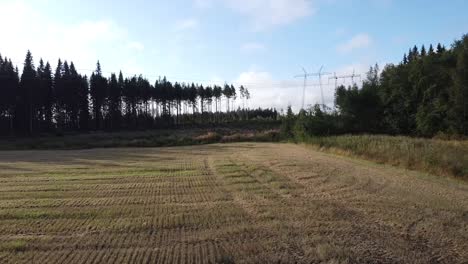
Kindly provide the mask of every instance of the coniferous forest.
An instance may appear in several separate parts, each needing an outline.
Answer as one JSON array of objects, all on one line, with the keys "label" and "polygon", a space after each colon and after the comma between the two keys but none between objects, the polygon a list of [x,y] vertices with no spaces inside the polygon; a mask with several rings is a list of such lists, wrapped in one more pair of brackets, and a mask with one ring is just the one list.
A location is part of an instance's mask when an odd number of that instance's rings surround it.
[{"label": "coniferous forest", "polygon": [[350,133],[354,134],[361,133],[404,135],[430,137],[438,135],[451,135],[464,136],[468,135],[468,35],[464,35],[461,40],[456,40],[449,49],[440,44],[420,47],[415,46],[406,53],[399,64],[392,64],[386,65],[381,72],[378,65],[371,67],[362,86],[338,87],[335,92],[335,109],[326,111],[318,105],[295,116],[289,108],[283,123],[283,132],[289,136],[306,137],[312,135],[325,135]]},{"label": "coniferous forest", "polygon": [[24,63],[24,67],[20,76],[18,68],[7,58],[0,55],[0,127],[2,135],[34,135],[46,133],[74,131],[83,132],[97,130],[107,131],[162,128],[184,125],[216,124],[256,118],[269,119],[276,119],[278,114],[275,109],[261,109],[247,110],[245,106],[250,98],[250,91],[241,85],[237,90],[233,85],[215,86],[204,86],[199,84],[173,83],[164,77],[152,84],[142,75],[124,78],[122,72],[105,77],[98,61],[96,69],[89,77],[79,74],[73,62],[59,60],[55,70],[41,59],[36,68],[31,54],[28,50]]},{"label": "coniferous forest", "polygon": [[[59,60],[55,70],[41,59],[36,68],[32,55],[28,51],[21,74],[8,58],[0,56],[0,126],[2,135],[32,135],[51,132],[104,130],[108,131],[161,128],[185,125],[214,124],[259,118],[273,120],[278,119],[278,112],[274,109],[247,110],[245,104],[250,98],[250,92],[243,85],[237,89],[232,85],[216,86],[171,82],[164,77],[152,84],[141,75],[124,78],[121,72],[105,78],[98,61],[96,69],[89,77],[79,74],[74,64]],[[391,134],[431,137],[439,134],[468,135],[468,34],[447,48],[440,44],[411,48],[403,57],[400,63],[386,65],[381,72],[378,65],[371,67],[362,86],[338,87],[335,92],[335,110],[325,109],[317,105],[294,116],[290,108],[283,120],[283,131],[288,135],[325,135],[351,133],[368,133]]]}]

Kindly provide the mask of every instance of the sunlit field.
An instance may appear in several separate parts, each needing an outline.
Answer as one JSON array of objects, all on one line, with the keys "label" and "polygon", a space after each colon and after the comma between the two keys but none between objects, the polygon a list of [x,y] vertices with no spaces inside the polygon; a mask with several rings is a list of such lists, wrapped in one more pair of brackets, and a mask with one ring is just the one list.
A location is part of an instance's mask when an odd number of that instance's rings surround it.
[{"label": "sunlit field", "polygon": [[455,181],[312,151],[304,147],[290,144],[251,143],[166,148],[29,151],[0,152],[0,263],[296,263],[396,263],[463,263],[468,257],[468,187]]}]

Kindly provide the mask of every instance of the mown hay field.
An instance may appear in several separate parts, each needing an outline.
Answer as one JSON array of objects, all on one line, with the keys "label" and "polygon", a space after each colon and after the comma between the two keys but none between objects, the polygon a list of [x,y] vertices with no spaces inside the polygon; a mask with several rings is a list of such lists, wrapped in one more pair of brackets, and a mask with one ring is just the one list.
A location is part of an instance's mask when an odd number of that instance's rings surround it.
[{"label": "mown hay field", "polygon": [[468,185],[450,179],[430,176],[363,161],[326,154],[292,144],[254,143],[236,143],[185,147],[36,151],[0,151],[0,263],[402,263],[465,263],[468,257]]}]

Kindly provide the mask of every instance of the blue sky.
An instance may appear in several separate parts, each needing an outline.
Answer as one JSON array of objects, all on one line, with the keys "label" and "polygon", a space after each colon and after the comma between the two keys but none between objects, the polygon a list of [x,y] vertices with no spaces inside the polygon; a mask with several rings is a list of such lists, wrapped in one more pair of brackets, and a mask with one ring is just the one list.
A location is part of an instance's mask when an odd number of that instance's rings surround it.
[{"label": "blue sky", "polygon": [[[375,0],[184,0],[164,1],[100,1],[32,0],[26,1],[0,0],[0,31],[3,37],[0,41],[0,53],[12,58],[16,63],[21,63],[27,49],[31,50],[37,61],[41,57],[51,61],[54,68],[59,55],[62,59],[73,60],[80,71],[86,73],[95,68],[97,58],[101,61],[104,72],[109,73],[122,69],[125,75],[143,74],[153,81],[158,76],[166,76],[175,81],[214,83],[233,82],[237,85],[244,84],[249,87],[253,96],[250,106],[271,106],[282,108],[291,103],[296,109],[301,103],[302,80],[293,78],[303,67],[312,72],[324,65],[326,71],[339,74],[364,73],[371,64],[397,63],[410,46],[442,42],[446,46],[468,31],[468,2],[463,0],[451,0],[435,4],[431,1]],[[311,78],[307,91],[306,104],[318,103],[320,93],[317,79]],[[332,104],[334,85],[324,85],[327,104]],[[324,83],[328,84],[328,78],[324,78]]]}]

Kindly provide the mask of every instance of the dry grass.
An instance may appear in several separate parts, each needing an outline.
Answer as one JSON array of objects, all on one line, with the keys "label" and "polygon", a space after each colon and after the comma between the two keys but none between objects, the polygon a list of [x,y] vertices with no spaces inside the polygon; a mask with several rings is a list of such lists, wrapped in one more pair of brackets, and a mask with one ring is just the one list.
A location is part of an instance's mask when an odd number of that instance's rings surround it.
[{"label": "dry grass", "polygon": [[79,149],[102,148],[131,147],[159,147],[197,145],[217,143],[236,142],[250,142],[254,141],[263,142],[268,142],[279,141],[279,130],[277,129],[268,127],[264,128],[259,124],[258,128],[228,128],[224,127],[210,128],[195,128],[168,130],[156,130],[140,131],[118,132],[113,133],[99,132],[84,134],[69,135],[60,137],[56,136],[33,137],[23,138],[0,138],[0,150],[26,150],[35,149],[39,150],[56,149]]},{"label": "dry grass", "polygon": [[316,263],[366,263],[423,262],[461,263],[468,258],[468,187],[447,179],[435,181],[427,178],[419,178],[391,168],[366,166],[349,160],[337,158],[290,144],[245,143],[152,149],[104,149],[61,151],[16,151],[0,152],[0,263]]},{"label": "dry grass", "polygon": [[468,180],[468,141],[464,140],[457,141],[455,140],[450,141],[446,140],[399,137],[371,135],[367,135],[355,136],[350,135],[346,136],[316,137],[307,139],[307,143],[311,143],[321,149],[343,154],[361,157],[374,161],[429,173],[440,175],[457,177],[463,179]]}]

